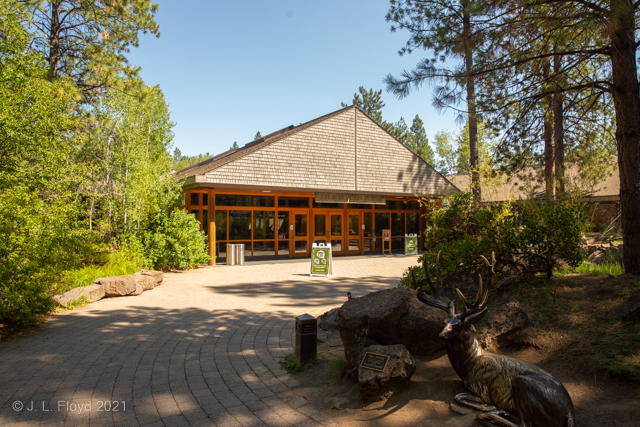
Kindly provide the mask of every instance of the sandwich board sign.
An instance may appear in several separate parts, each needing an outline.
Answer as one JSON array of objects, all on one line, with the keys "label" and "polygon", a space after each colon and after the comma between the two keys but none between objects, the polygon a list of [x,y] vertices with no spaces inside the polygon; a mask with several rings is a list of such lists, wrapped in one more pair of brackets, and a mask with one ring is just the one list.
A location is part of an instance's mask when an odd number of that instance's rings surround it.
[{"label": "sandwich board sign", "polygon": [[418,253],[418,239],[417,234],[405,234],[405,255],[417,255]]},{"label": "sandwich board sign", "polygon": [[[383,237],[382,242],[382,254],[384,254],[386,250],[388,250],[389,254],[391,254],[391,229],[383,229],[382,232]],[[384,249],[387,244],[388,242],[388,248],[389,249]]]},{"label": "sandwich board sign", "polygon": [[311,253],[311,269],[310,276],[327,276],[332,274],[332,254],[331,243],[327,244],[319,243],[320,244],[313,243]]}]

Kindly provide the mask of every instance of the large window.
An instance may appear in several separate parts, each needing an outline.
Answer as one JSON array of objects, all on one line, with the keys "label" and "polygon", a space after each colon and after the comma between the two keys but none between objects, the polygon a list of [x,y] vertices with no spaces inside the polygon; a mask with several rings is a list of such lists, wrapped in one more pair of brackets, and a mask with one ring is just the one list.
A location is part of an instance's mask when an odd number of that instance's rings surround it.
[{"label": "large window", "polygon": [[389,217],[389,213],[383,212],[375,212],[375,235],[381,238],[383,229],[389,229],[390,227]]},{"label": "large window", "polygon": [[278,214],[278,239],[289,239],[289,211],[279,211]]},{"label": "large window", "polygon": [[216,236],[217,241],[223,241],[227,240],[227,210],[215,210]]},{"label": "large window", "polygon": [[406,233],[410,233],[417,234],[419,233],[419,214],[417,213],[407,213],[406,218]]},{"label": "large window", "polygon": [[278,206],[281,207],[307,208],[309,207],[309,198],[305,197],[278,197]]},{"label": "large window", "polygon": [[275,223],[274,219],[275,211],[254,211],[253,232],[253,240],[266,239],[274,239],[275,237],[274,229]]},{"label": "large window", "polygon": [[419,205],[417,201],[392,200],[388,200],[385,205],[375,205],[375,209],[380,210],[419,210]]},{"label": "large window", "polygon": [[399,213],[393,212],[395,213],[391,213],[391,232],[392,236],[404,236],[404,227],[405,213]]},{"label": "large window", "polygon": [[216,206],[244,206],[249,207],[253,206],[258,207],[275,207],[275,196],[262,196],[240,195],[236,195],[216,194]]},{"label": "large window", "polygon": [[240,240],[251,239],[251,211],[247,210],[229,210],[229,240]]}]

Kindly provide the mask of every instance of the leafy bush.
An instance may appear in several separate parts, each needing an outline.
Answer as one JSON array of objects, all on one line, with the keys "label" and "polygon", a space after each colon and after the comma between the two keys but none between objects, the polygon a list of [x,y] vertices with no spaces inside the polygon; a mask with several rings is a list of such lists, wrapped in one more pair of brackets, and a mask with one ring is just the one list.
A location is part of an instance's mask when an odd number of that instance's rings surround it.
[{"label": "leafy bush", "polygon": [[44,201],[39,194],[30,193],[26,187],[18,186],[0,193],[0,272],[0,334],[27,329],[40,323],[54,308],[50,290],[62,275],[64,270],[78,265],[85,250],[83,246],[88,237],[80,230],[74,228],[74,213],[73,206],[61,200]]},{"label": "leafy bush", "polygon": [[[411,266],[404,272],[402,277],[398,286],[408,287],[409,288],[414,289],[414,285],[412,279],[412,271],[414,276],[417,283],[420,284],[424,282],[425,278],[424,269],[419,265],[415,266]],[[423,254],[418,260],[420,264],[423,262],[424,256]],[[427,289],[423,289],[428,286],[422,285],[421,287],[424,292],[428,291]]]},{"label": "leafy bush", "polygon": [[[505,275],[543,269],[550,276],[559,258],[576,268],[585,258],[581,249],[582,237],[587,225],[587,218],[580,206],[565,200],[548,202],[538,205],[531,203],[520,205],[510,202],[498,205],[481,205],[475,202],[471,194],[462,192],[448,198],[446,205],[436,210],[431,202],[425,201],[428,226],[425,231],[425,257],[428,268],[433,271],[438,252],[442,251],[440,259],[441,282],[448,286],[475,280],[478,274],[487,269],[480,255],[488,256],[494,251],[496,259],[495,273]],[[416,272],[416,279],[422,276],[421,268],[416,266],[404,273],[400,285],[411,287],[411,269]]]},{"label": "leafy bush", "polygon": [[542,262],[547,273],[547,277],[551,277],[558,257],[562,258],[569,266],[576,267],[585,259],[586,255],[581,249],[583,241],[583,233],[587,230],[588,218],[581,207],[567,200],[551,200],[539,206],[531,203],[522,218],[522,229],[517,237],[518,245],[522,251],[523,258],[532,266]]},{"label": "leafy bush", "polygon": [[185,210],[179,208],[174,210],[167,216],[158,213],[155,223],[147,230],[142,233],[142,243],[144,256],[148,265],[158,269],[185,269],[194,267],[209,260],[205,240],[205,235],[200,229],[200,225],[197,219]]},{"label": "leafy bush", "polygon": [[489,256],[492,251],[496,254],[496,272],[519,268],[514,251],[513,243],[518,230],[518,222],[519,214],[513,203],[489,206],[482,206],[473,201],[471,193],[459,193],[448,198],[448,205],[436,210],[431,210],[428,221],[432,224],[425,229],[425,257],[429,266],[433,268],[438,252],[442,251],[440,259],[440,268],[442,281],[471,281],[486,267],[479,255]]}]

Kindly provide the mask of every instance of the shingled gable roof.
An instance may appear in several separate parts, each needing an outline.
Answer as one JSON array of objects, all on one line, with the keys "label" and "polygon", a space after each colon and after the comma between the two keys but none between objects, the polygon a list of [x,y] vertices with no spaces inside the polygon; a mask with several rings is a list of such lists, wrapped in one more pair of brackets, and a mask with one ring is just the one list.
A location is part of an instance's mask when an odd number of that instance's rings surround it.
[{"label": "shingled gable roof", "polygon": [[458,191],[451,183],[420,158],[405,147],[355,106],[350,106],[294,127],[289,127],[265,136],[238,149],[233,149],[200,163],[184,169],[177,174],[181,178],[187,178],[186,185],[193,186],[197,184],[211,186],[242,187],[256,187],[294,190],[348,192],[403,195],[424,194],[439,195],[450,194]]},{"label": "shingled gable roof", "polygon": [[290,126],[262,137],[246,144],[241,148],[231,149],[209,159],[183,169],[178,172],[178,178],[182,179],[190,176],[201,175],[218,168],[226,164],[260,149],[279,140],[308,128],[329,118],[339,114],[348,109],[354,108],[351,106],[333,112],[297,126]]}]

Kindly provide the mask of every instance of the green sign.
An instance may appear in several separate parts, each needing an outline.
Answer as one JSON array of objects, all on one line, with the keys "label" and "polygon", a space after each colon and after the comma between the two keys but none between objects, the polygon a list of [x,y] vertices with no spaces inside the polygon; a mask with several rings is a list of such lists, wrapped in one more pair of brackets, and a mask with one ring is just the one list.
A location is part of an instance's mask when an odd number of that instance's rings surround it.
[{"label": "green sign", "polygon": [[331,247],[329,246],[312,244],[311,261],[311,276],[317,275],[321,275],[326,276],[331,274],[331,262],[332,260]]},{"label": "green sign", "polygon": [[418,239],[417,235],[413,234],[407,234],[409,235],[405,235],[405,255],[417,255],[418,253]]}]

